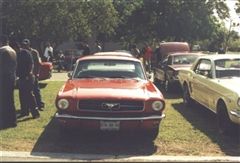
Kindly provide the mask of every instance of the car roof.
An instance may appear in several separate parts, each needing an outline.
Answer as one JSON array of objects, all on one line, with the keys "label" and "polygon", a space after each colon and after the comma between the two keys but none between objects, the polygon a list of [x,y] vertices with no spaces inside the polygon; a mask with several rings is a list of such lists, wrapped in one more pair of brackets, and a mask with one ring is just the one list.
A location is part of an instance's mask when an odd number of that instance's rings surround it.
[{"label": "car roof", "polygon": [[131,54],[131,52],[127,50],[115,50],[115,52],[122,52],[126,53]]},{"label": "car roof", "polygon": [[237,58],[239,58],[240,60],[240,53],[238,54],[210,54],[202,56],[199,58],[204,58],[212,60],[225,59],[234,58],[232,59]]},{"label": "car roof", "polygon": [[132,56],[131,54],[119,52],[100,52],[96,53],[92,55],[90,55],[84,56],[78,59],[79,60],[83,60],[98,59],[103,59],[118,60],[125,60],[134,61],[141,62],[140,60]]},{"label": "car roof", "polygon": [[173,52],[175,53],[170,53],[169,56],[182,55],[186,55],[184,54],[189,55],[200,55],[198,56],[202,55],[206,55],[206,54],[198,52]]},{"label": "car roof", "polygon": [[120,56],[133,57],[133,55],[129,53],[128,53],[125,51],[113,51],[111,52],[101,52],[95,53],[92,55],[103,56]]}]

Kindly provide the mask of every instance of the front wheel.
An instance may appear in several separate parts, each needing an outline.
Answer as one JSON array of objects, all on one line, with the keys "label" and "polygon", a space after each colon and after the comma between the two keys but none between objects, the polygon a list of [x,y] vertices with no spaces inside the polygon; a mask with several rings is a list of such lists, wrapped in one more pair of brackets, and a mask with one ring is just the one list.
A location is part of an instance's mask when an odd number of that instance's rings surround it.
[{"label": "front wheel", "polygon": [[233,124],[230,119],[228,115],[227,109],[224,103],[222,103],[218,105],[217,112],[217,117],[218,129],[220,134],[230,134],[232,132],[233,128]]},{"label": "front wheel", "polygon": [[157,137],[159,133],[159,128],[155,128],[155,129],[144,131],[144,133],[142,133],[142,138],[146,141],[150,142],[154,141]]},{"label": "front wheel", "polygon": [[187,85],[185,84],[183,87],[183,103],[187,106],[191,106],[193,103],[193,101],[191,97],[190,98],[190,93]]}]

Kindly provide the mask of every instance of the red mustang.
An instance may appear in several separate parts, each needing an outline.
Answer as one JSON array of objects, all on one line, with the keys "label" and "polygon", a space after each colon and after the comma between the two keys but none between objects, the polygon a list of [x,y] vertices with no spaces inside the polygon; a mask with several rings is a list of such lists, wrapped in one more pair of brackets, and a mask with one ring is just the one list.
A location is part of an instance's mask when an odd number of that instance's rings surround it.
[{"label": "red mustang", "polygon": [[103,53],[98,53],[78,59],[75,67],[68,81],[63,86],[57,95],[55,103],[58,111],[55,116],[59,121],[62,127],[79,127],[83,129],[91,130],[135,132],[139,131],[147,138],[152,140],[157,137],[161,120],[165,117],[164,111],[165,105],[164,97],[157,87],[148,79],[143,67],[141,61],[123,52],[101,52]]}]

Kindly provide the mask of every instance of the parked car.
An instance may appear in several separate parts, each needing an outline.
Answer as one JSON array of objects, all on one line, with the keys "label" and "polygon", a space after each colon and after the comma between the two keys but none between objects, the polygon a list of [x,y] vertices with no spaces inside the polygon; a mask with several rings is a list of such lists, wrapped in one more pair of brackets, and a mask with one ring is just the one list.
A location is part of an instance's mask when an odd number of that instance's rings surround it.
[{"label": "parked car", "polygon": [[39,81],[43,80],[50,79],[52,75],[53,66],[51,62],[42,62],[40,67],[39,80]]},{"label": "parked car", "polygon": [[159,82],[160,81],[163,85],[166,92],[167,92],[179,86],[178,75],[179,70],[184,69],[190,69],[190,68],[192,64],[199,56],[204,55],[201,53],[191,53],[187,52],[183,53],[184,52],[181,52],[177,53],[173,53],[166,56],[166,58],[164,58],[162,62],[161,62],[155,67],[154,72],[154,78],[155,82]]},{"label": "parked car", "polygon": [[220,133],[230,133],[236,124],[240,125],[240,89],[239,85],[240,81],[240,55],[235,55],[225,54],[223,55],[207,55],[199,57],[196,61],[192,66],[190,70],[180,70],[178,76],[183,89],[183,100],[186,105],[191,105],[195,101],[201,104],[210,110],[217,114],[217,121],[219,128]]},{"label": "parked car", "polygon": [[156,49],[152,58],[152,66],[153,68],[157,66],[160,63],[158,62],[162,62],[162,60],[166,58],[169,54],[179,52],[190,52],[190,47],[188,43],[186,42],[163,42],[161,43],[160,43],[158,48]]},{"label": "parked car", "polygon": [[122,55],[119,55],[119,52],[109,52],[109,55],[105,54],[92,55],[83,57],[78,60],[72,74],[69,73],[69,78],[60,90],[56,98],[56,102],[57,112],[55,116],[58,120],[63,128],[79,128],[83,130],[105,131],[126,132],[138,132],[146,136],[147,140],[152,140],[157,137],[161,120],[165,117],[164,111],[165,107],[165,101],[163,95],[158,89],[147,77],[142,64],[140,60],[129,56],[126,52],[126,56]]}]

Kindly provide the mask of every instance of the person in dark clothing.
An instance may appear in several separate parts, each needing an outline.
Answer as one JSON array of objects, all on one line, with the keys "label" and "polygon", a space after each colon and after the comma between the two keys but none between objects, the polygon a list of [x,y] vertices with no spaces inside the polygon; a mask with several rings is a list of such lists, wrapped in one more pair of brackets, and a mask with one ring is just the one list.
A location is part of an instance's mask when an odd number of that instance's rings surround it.
[{"label": "person in dark clothing", "polygon": [[33,119],[38,118],[41,116],[40,115],[36,107],[37,107],[36,101],[35,97],[33,93],[34,85],[34,79],[33,68],[34,66],[32,57],[30,51],[29,51],[25,49],[21,49],[19,45],[15,46],[15,48],[17,54],[17,69],[16,73],[19,78],[18,82],[19,94],[21,109],[21,114],[17,117],[19,118],[30,115],[29,114],[29,110],[31,112]]},{"label": "person in dark clothing", "polygon": [[133,44],[130,48],[131,55],[132,53],[136,58],[140,58],[140,50],[138,49],[136,44]]},{"label": "person in dark clothing", "polygon": [[57,69],[59,73],[60,71],[65,69],[65,63],[64,65],[65,56],[62,50],[60,50],[57,54],[57,59],[56,57],[57,61]]},{"label": "person in dark clothing", "polygon": [[161,48],[160,44],[162,43],[159,43],[158,48],[157,46],[153,54],[153,67],[157,67],[159,64],[159,62],[160,64],[163,58],[162,57]]},{"label": "person in dark clothing", "polygon": [[97,41],[96,40],[95,45],[94,53],[101,52],[102,51],[102,47],[99,41]]},{"label": "person in dark clothing", "polygon": [[0,64],[0,129],[4,129],[17,126],[16,117],[16,111],[14,101],[14,91],[16,72],[16,66],[17,62],[16,57],[16,52],[9,46],[9,42],[7,36],[0,36]]},{"label": "person in dark clothing", "polygon": [[40,68],[41,60],[39,54],[39,52],[35,49],[31,48],[30,44],[30,40],[28,39],[24,39],[22,42],[22,48],[30,51],[30,53],[31,53],[34,65],[33,72],[35,78],[34,83],[34,85],[33,92],[36,99],[37,106],[38,110],[43,111],[44,106],[44,102],[42,100],[41,94],[39,86],[39,78]]},{"label": "person in dark clothing", "polygon": [[90,54],[90,49],[88,44],[84,44],[83,47],[83,56],[91,55]]}]

